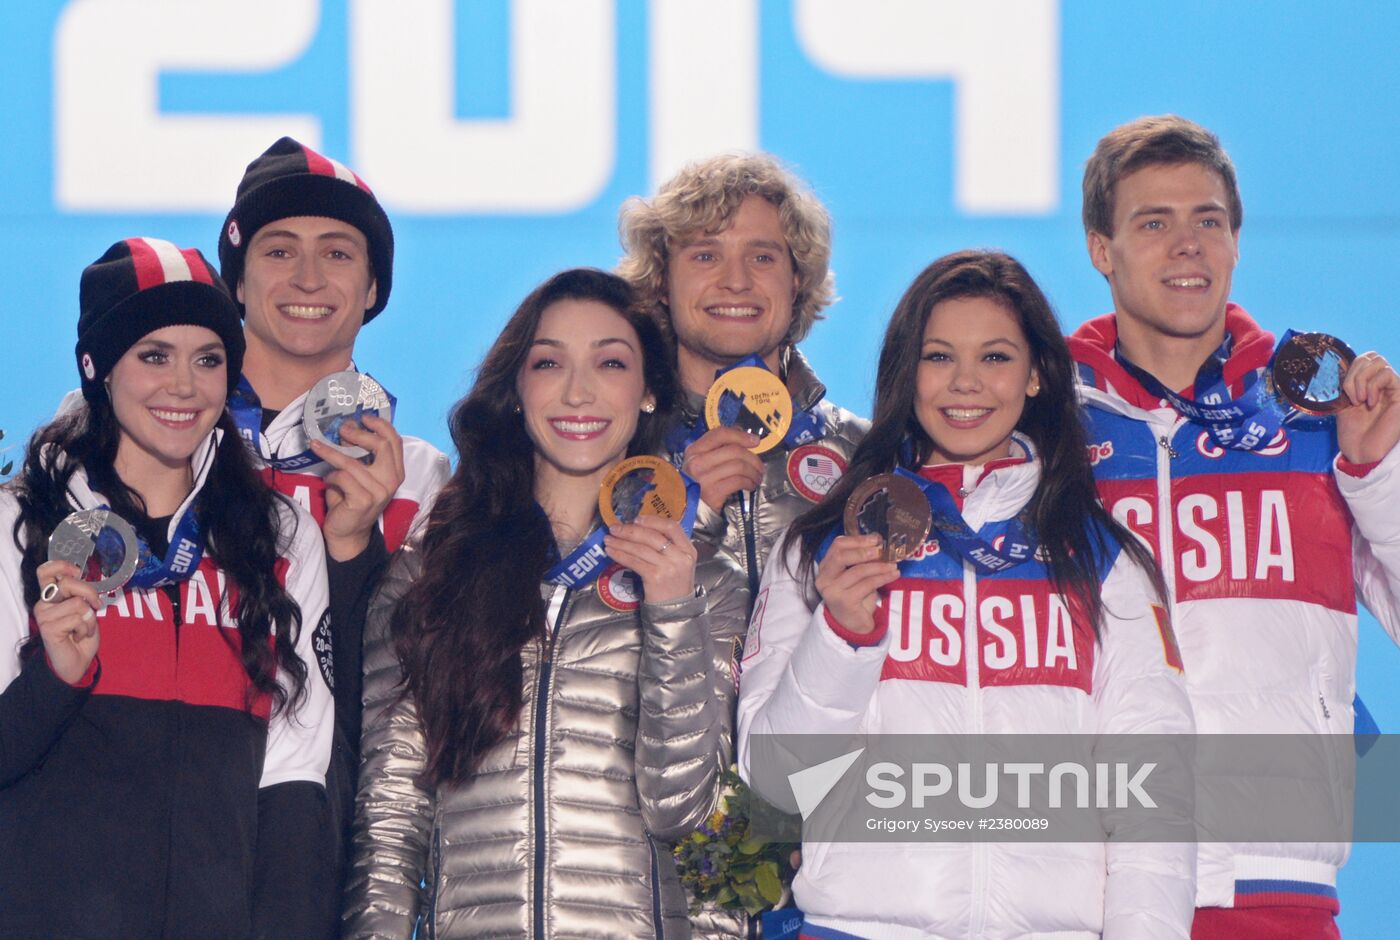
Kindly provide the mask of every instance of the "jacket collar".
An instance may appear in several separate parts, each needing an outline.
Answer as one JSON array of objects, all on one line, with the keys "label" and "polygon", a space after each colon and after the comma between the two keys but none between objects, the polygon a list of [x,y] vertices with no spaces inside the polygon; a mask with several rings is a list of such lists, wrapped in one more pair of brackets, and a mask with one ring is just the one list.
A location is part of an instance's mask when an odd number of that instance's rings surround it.
[{"label": "jacket collar", "polygon": [[[179,522],[194,503],[205,483],[214,461],[223,432],[215,427],[196,448],[191,457],[191,465],[193,469],[193,484],[190,492],[171,517],[168,529],[167,536],[172,537]],[[104,496],[91,488],[83,466],[78,466],[68,483],[67,499],[74,511],[97,508],[109,502]],[[44,460],[54,459],[61,463],[66,461],[68,457],[55,449],[45,451]]]},{"label": "jacket collar", "polygon": [[[1080,367],[1081,384],[1119,397],[1134,407],[1151,410],[1169,407],[1166,403],[1150,393],[1124,369],[1113,353],[1118,337],[1116,314],[1108,314],[1086,321],[1067,340],[1073,358]],[[1226,307],[1225,328],[1234,341],[1232,352],[1224,367],[1223,379],[1237,394],[1239,384],[1246,375],[1266,366],[1272,354],[1275,341],[1273,335],[1259,326],[1241,306],[1230,302]]]},{"label": "jacket collar", "polygon": [[988,521],[1011,518],[1021,511],[1033,496],[1040,479],[1040,462],[1034,446],[1028,437],[1016,431],[1013,435],[1011,456],[979,465],[943,464],[921,467],[918,472],[920,476],[941,484],[954,496],[969,524],[976,528]]}]

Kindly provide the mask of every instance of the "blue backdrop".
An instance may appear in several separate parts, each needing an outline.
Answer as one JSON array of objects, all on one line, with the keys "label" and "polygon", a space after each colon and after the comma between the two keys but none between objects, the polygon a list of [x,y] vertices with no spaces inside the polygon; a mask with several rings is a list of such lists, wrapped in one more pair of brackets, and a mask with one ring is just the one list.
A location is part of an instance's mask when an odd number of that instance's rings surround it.
[{"label": "blue backdrop", "polygon": [[[1109,308],[1108,291],[1085,257],[1078,196],[1082,162],[1108,128],[1143,113],[1180,112],[1216,130],[1238,164],[1246,211],[1234,297],[1268,328],[1328,329],[1360,348],[1400,356],[1400,322],[1391,314],[1391,280],[1400,243],[1400,139],[1390,112],[1400,95],[1400,6],[1362,2],[1155,0],[615,0],[28,0],[0,5],[0,66],[5,140],[0,150],[0,376],[6,444],[15,445],[75,383],[72,352],[79,271],[116,238],[154,234],[214,254],[218,229],[244,165],[284,132],[354,166],[390,207],[399,247],[390,309],[361,335],[358,359],[400,396],[400,426],[445,447],[444,414],[513,305],[540,279],[567,265],[616,263],[616,210],[628,195],[648,193],[684,159],[735,147],[773,150],[809,180],[835,218],[834,265],[840,299],[804,346],[840,404],[868,413],[877,338],[902,288],[933,257],[964,246],[1001,246],[1020,258],[1048,291],[1067,329]],[[1400,847],[1359,845],[1341,879],[1342,925],[1351,936],[1393,936],[1389,906]],[[1369,617],[1362,623],[1359,686],[1384,730],[1400,732],[1400,653]]]}]

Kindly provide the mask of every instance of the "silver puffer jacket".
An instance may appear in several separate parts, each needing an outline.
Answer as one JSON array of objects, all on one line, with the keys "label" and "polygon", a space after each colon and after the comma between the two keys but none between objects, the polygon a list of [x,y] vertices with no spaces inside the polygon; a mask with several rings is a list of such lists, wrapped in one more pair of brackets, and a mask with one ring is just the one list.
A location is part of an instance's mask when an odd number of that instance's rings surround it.
[{"label": "silver puffer jacket", "polygon": [[[836,480],[869,427],[869,422],[839,407],[824,402],[825,422],[821,438],[793,450],[781,445],[761,455],[765,474],[758,490],[750,496],[752,522],[746,530],[738,496],[731,498],[719,513],[701,502],[694,536],[720,545],[732,553],[756,585],[776,540],[797,517],[815,505]],[[783,376],[796,410],[808,410],[823,401],[826,390],[801,352],[791,345],[784,350]],[[742,940],[747,937],[747,917],[741,912],[729,912],[707,905],[691,917],[693,936],[707,940]],[[679,413],[681,421],[691,427],[704,412],[704,396],[686,392]]]},{"label": "silver puffer jacket", "polygon": [[[752,545],[744,524],[738,496],[731,497],[720,513],[702,502],[698,510],[695,537],[720,544],[737,558],[747,574],[752,566],[752,582],[757,583],[775,541],[793,520],[816,504],[834,481],[869,428],[869,422],[825,401],[823,408],[826,420],[821,438],[795,450],[781,445],[760,455],[765,467],[763,481],[751,497]],[[786,347],[783,374],[796,411],[808,410],[823,401],[826,390],[801,352],[794,347]],[[704,414],[704,396],[686,392],[679,410],[680,420],[690,427]],[[826,464],[824,460],[834,455],[843,463]],[[820,469],[807,463],[809,458],[816,460]]]},{"label": "silver puffer jacket", "polygon": [[715,806],[720,769],[731,759],[734,648],[745,629],[748,599],[744,576],[728,555],[701,544],[696,597],[627,609],[627,586],[607,573],[588,586],[569,590],[542,584],[552,639],[527,646],[523,653],[524,705],[516,732],[486,755],[470,784],[435,790],[418,782],[425,763],[424,740],[413,703],[399,698],[400,667],[387,635],[389,614],[421,567],[421,557],[409,547],[394,561],[371,608],[366,631],[363,744],[353,867],[347,888],[345,937],[411,937],[436,938],[690,937],[684,892],[676,876],[670,842],[695,828]]}]

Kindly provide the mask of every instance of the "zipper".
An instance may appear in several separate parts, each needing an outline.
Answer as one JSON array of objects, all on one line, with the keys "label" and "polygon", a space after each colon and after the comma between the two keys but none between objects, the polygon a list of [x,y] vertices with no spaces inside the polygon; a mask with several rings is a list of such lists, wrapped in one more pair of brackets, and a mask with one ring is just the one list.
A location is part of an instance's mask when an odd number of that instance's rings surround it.
[{"label": "zipper", "polygon": [[544,887],[546,865],[545,852],[545,769],[548,738],[548,705],[550,685],[552,681],[553,656],[558,635],[570,605],[571,591],[567,588],[557,588],[549,606],[555,608],[549,635],[544,641],[538,673],[534,721],[533,795],[534,809],[534,869],[533,914],[534,936],[537,940],[543,940],[545,933]]},{"label": "zipper", "polygon": [[[1157,478],[1156,483],[1158,529],[1159,533],[1159,554],[1158,559],[1168,591],[1168,611],[1174,616],[1174,604],[1176,589],[1176,560],[1174,556],[1174,541],[1173,534],[1175,522],[1172,512],[1172,476],[1171,461],[1181,455],[1171,444],[1169,434],[1163,433],[1158,438]],[[1185,419],[1180,419],[1172,425],[1174,431]]]},{"label": "zipper", "polygon": [[746,491],[740,491],[739,498],[740,503],[741,521],[744,532],[747,577],[750,597],[749,604],[752,605],[757,597],[759,585],[759,576],[756,545],[755,520],[758,489],[751,494]]},{"label": "zipper", "polygon": [[432,849],[432,863],[429,876],[431,880],[427,886],[428,892],[428,900],[426,921],[424,925],[427,940],[436,940],[436,907],[438,899],[438,881],[442,871],[441,864],[441,825],[435,824],[433,832]]},{"label": "zipper", "polygon": [[[964,593],[965,599],[964,652],[968,687],[971,698],[973,726],[970,732],[976,736],[985,732],[980,673],[981,660],[980,631],[980,620],[977,613],[978,596],[976,575],[970,563],[964,562]],[[983,842],[972,842],[972,881],[973,917],[971,935],[980,937],[983,932],[986,885],[987,847]]]},{"label": "zipper", "polygon": [[657,940],[664,940],[665,930],[662,915],[660,881],[659,860],[655,844],[649,832],[646,837],[650,855],[651,875],[652,911],[654,929]]}]

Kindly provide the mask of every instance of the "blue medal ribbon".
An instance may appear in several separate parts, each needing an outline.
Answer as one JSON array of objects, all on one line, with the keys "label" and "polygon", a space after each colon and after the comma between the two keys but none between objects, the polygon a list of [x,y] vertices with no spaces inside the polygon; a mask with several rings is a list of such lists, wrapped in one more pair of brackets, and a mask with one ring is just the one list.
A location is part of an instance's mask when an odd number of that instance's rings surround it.
[{"label": "blue medal ribbon", "polygon": [[[195,509],[191,505],[178,521],[164,558],[157,558],[144,538],[138,532],[137,537],[139,556],[137,567],[128,583],[140,588],[157,588],[187,580],[199,566],[203,553],[201,529]],[[111,509],[105,504],[97,508]]]},{"label": "blue medal ribbon", "polygon": [[[565,557],[559,559],[545,572],[544,580],[569,589],[589,584],[603,571],[612,565],[613,561],[606,553],[603,542],[608,530],[607,525],[600,525]],[[698,509],[700,489],[698,483],[685,474],[681,473],[685,488],[686,500],[685,509],[680,523],[687,537],[691,535]]]},{"label": "blue medal ribbon", "polygon": [[1245,376],[1242,396],[1232,400],[1228,385],[1223,378],[1223,367],[1231,352],[1232,337],[1227,336],[1224,342],[1201,367],[1193,388],[1193,399],[1165,387],[1157,378],[1127,359],[1120,348],[1115,348],[1115,356],[1120,365],[1151,394],[1170,403],[1175,410],[1189,421],[1206,429],[1219,447],[1250,452],[1268,445],[1282,426],[1296,419],[1301,414],[1272,392],[1264,377],[1272,367],[1277,352],[1295,333],[1289,329],[1281,337],[1263,372],[1253,372]]},{"label": "blue medal ribbon", "polygon": [[[899,466],[893,473],[914,482],[924,494],[929,503],[932,515],[932,535],[942,547],[986,574],[995,574],[1016,566],[1033,558],[1039,544],[1020,518],[1010,520],[998,546],[984,539],[968,525],[947,489]],[[815,555],[817,563],[825,556],[835,538],[844,533],[844,523],[840,522],[826,536]],[[918,563],[915,558],[899,562],[900,573],[909,574]]]},{"label": "blue medal ribbon", "polygon": [[[262,417],[263,411],[259,398],[245,376],[240,376],[239,382],[233,393],[228,397],[227,406],[240,435],[259,459],[266,465],[278,471],[284,472],[304,470],[323,462],[310,448],[292,456],[278,458],[270,453],[263,454],[258,444],[262,436]],[[341,423],[352,420],[358,421],[366,412],[358,408],[353,415],[344,416]],[[396,398],[385,388],[385,393],[390,403],[391,415],[396,405]]]},{"label": "blue medal ribbon", "polygon": [[[783,438],[784,447],[790,449],[819,440],[824,436],[830,407],[823,399],[808,409],[794,412],[788,430]],[[682,465],[685,451],[709,429],[702,413],[691,426],[678,425],[667,434],[665,444],[671,462],[678,467]],[[716,372],[716,379],[733,369],[744,367],[768,368],[762,358],[755,354],[751,354],[732,365]]]}]

